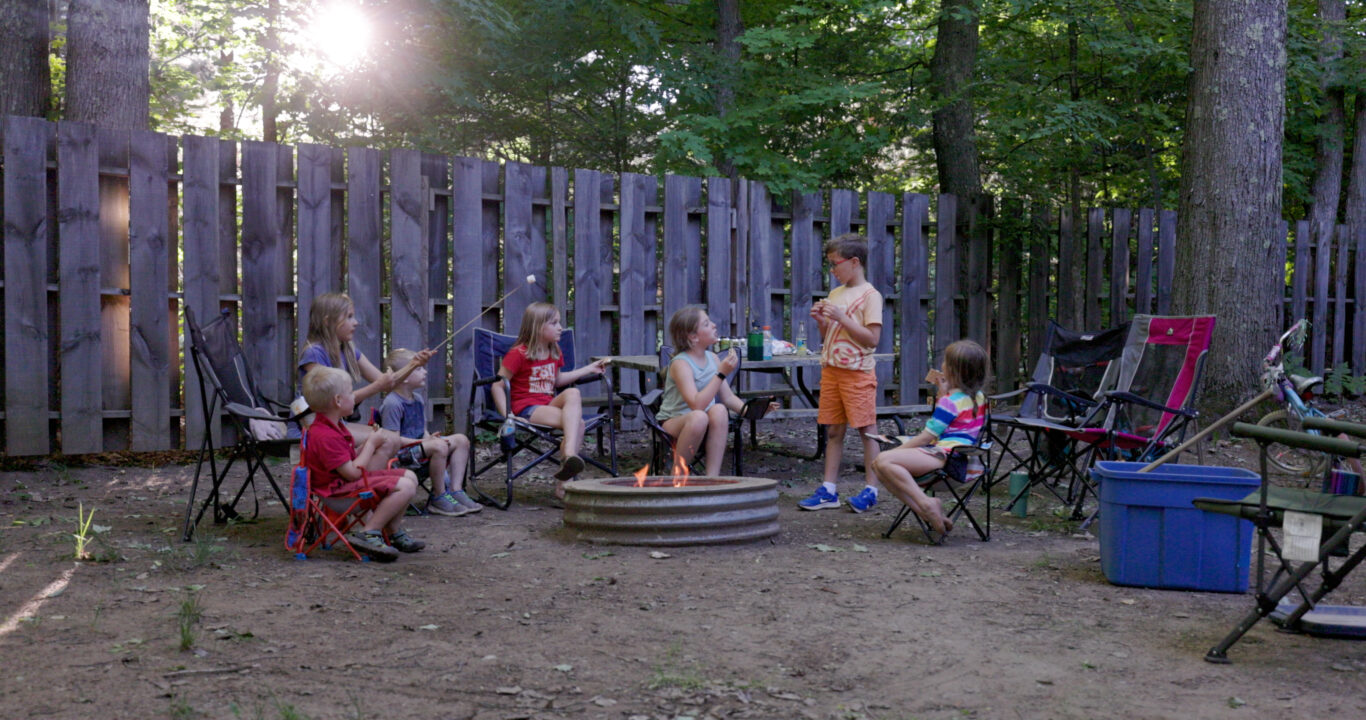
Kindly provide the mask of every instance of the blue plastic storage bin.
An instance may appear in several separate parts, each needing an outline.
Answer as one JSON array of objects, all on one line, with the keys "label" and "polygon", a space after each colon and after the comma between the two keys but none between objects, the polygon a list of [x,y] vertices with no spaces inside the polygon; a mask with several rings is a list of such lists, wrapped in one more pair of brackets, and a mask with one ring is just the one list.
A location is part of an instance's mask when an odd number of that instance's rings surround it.
[{"label": "blue plastic storage bin", "polygon": [[1217,466],[1162,465],[1147,473],[1137,472],[1147,463],[1100,461],[1090,471],[1100,487],[1100,549],[1102,569],[1106,579],[1115,584],[1145,587],[1243,593],[1248,590],[1250,557],[1253,526],[1249,521],[1222,514],[1204,512],[1192,506],[1192,500],[1199,497],[1239,500],[1260,486],[1259,475],[1244,469]]}]

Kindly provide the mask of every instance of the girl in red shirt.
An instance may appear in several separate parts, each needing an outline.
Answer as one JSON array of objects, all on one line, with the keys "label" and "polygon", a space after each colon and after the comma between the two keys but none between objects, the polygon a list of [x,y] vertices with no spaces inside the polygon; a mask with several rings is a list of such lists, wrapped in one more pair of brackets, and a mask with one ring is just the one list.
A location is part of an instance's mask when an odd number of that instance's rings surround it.
[{"label": "girl in red shirt", "polygon": [[[560,469],[556,474],[555,497],[564,499],[563,483],[583,470],[586,464],[578,455],[585,430],[580,393],[577,388],[569,387],[557,393],[558,388],[570,386],[584,376],[603,373],[607,362],[603,359],[571,371],[562,371],[564,362],[558,343],[563,330],[559,311],[550,303],[538,302],[528,306],[523,315],[516,343],[503,358],[498,374],[510,383],[511,412],[534,424],[561,429],[563,434],[560,449],[562,460]],[[506,416],[510,407],[501,382],[491,386],[493,400],[498,410]]]}]

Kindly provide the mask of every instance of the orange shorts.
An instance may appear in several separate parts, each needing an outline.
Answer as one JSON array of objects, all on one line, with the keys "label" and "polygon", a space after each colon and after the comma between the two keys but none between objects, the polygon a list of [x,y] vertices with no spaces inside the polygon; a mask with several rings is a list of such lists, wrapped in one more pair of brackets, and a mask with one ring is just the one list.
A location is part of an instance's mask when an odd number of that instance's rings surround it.
[{"label": "orange shorts", "polygon": [[842,424],[857,428],[861,428],[876,424],[876,398],[877,378],[874,372],[842,369],[823,365],[817,420],[819,424],[832,425]]}]

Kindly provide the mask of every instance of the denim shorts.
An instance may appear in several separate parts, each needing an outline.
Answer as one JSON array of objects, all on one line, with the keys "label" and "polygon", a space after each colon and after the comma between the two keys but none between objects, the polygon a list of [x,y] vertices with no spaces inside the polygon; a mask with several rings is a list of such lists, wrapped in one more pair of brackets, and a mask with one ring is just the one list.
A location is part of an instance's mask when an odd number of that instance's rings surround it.
[{"label": "denim shorts", "polygon": [[532,415],[536,409],[544,405],[533,405],[527,407],[516,413],[517,416],[523,419],[530,420]]}]

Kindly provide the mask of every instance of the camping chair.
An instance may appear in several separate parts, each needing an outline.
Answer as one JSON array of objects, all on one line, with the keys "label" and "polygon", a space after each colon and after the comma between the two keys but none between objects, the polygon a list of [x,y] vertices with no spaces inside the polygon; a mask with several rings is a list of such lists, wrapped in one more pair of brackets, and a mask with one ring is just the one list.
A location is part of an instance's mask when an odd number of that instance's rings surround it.
[{"label": "camping chair", "polygon": [[[952,504],[946,503],[944,509],[946,517],[956,524],[960,515],[967,519],[983,542],[990,540],[991,486],[987,469],[990,463],[990,454],[993,444],[987,431],[992,419],[988,411],[981,431],[973,445],[952,448],[943,467],[915,478],[915,483],[932,496],[942,486],[952,498]],[[889,538],[908,516],[914,518],[928,541],[934,545],[941,545],[947,536],[934,537],[931,527],[908,506],[904,504],[882,537]],[[984,522],[980,523],[967,504],[980,489],[985,495]],[[977,471],[970,476],[970,468],[974,464]]]},{"label": "camping chair", "polygon": [[[993,466],[988,468],[989,484],[994,484],[1014,472],[1024,472],[1031,478],[1031,485],[1046,488],[1064,504],[1071,504],[1073,487],[1069,445],[1062,430],[1080,427],[1095,413],[1100,404],[1099,398],[1114,385],[1129,326],[1127,322],[1110,329],[1094,332],[1077,332],[1068,330],[1051,320],[1045,332],[1041,352],[1031,379],[1022,389],[988,397],[994,407],[987,428],[990,443],[1000,449]],[[1007,509],[1025,497],[1022,493],[1010,501]],[[1024,448],[1017,448],[1015,440],[1024,440]]]},{"label": "camping chair", "polygon": [[[1278,444],[1347,457],[1366,456],[1366,446],[1353,441],[1236,422],[1231,434],[1255,439],[1260,446],[1261,488],[1238,501],[1197,498],[1192,503],[1201,509],[1251,520],[1258,532],[1256,606],[1223,639],[1206,653],[1205,660],[1221,664],[1228,663],[1227,651],[1262,618],[1270,616],[1288,630],[1337,636],[1366,637],[1366,617],[1359,608],[1326,606],[1318,603],[1366,558],[1366,544],[1346,556],[1335,568],[1330,564],[1334,553],[1349,550],[1351,535],[1366,528],[1366,497],[1327,494],[1311,489],[1272,486],[1268,470],[1268,446]],[[1288,534],[1280,543],[1270,530],[1285,526],[1288,520],[1310,528],[1318,526],[1320,543],[1316,554],[1311,544],[1306,555],[1287,551],[1292,539]],[[1366,426],[1315,418],[1305,418],[1305,427],[1366,437]],[[1268,546],[1277,566],[1269,581],[1265,572]],[[1316,569],[1321,579],[1312,590],[1305,586]],[[1283,601],[1294,590],[1299,592],[1300,601]]]},{"label": "camping chair", "polygon": [[[481,429],[497,435],[505,420],[493,401],[490,386],[498,381],[504,384],[506,400],[511,401],[510,385],[498,373],[502,359],[516,343],[515,337],[476,327],[473,339],[475,369],[470,394],[467,419],[471,444],[468,487],[480,502],[505,510],[511,505],[514,481],[544,461],[553,459],[557,461],[561,433],[559,429],[534,424],[525,419],[513,416],[516,432],[511,439],[499,438],[499,454],[481,466],[477,464],[476,431]],[[607,389],[607,406],[597,409],[584,408],[585,442],[590,432],[596,434],[597,458],[584,454],[584,461],[615,477],[617,473],[616,430],[616,401],[609,374],[581,378],[575,385],[603,382]],[[474,481],[499,464],[506,465],[506,492],[500,501],[484,492]],[[574,369],[575,363],[573,329],[564,329],[559,342],[565,368]],[[524,451],[531,453],[531,459],[519,468],[515,466],[516,457]],[[609,449],[605,454],[603,440],[604,430],[609,438]]]},{"label": "camping chair", "polygon": [[[1087,495],[1096,495],[1097,488],[1088,469],[1098,460],[1150,461],[1171,445],[1179,443],[1198,418],[1194,403],[1216,319],[1212,316],[1172,317],[1139,315],[1132,320],[1112,389],[1103,392],[1095,409],[1079,427],[1054,426],[1065,437],[1062,455],[1070,460],[1060,467],[1067,479],[1074,520],[1082,519]],[[1036,483],[1032,476],[1030,484],[1009,501],[1009,508]],[[1097,516],[1093,512],[1083,524],[1083,528]]]},{"label": "camping chair", "polygon": [[[657,387],[643,395],[624,392],[618,393],[626,403],[638,409],[651,435],[651,468],[669,468],[676,453],[676,438],[665,431],[657,417],[663,398],[663,390],[669,366],[674,356],[673,347],[662,344],[658,351],[659,371]],[[732,436],[732,471],[735,476],[744,476],[743,456],[744,452],[743,430],[745,422],[749,420],[753,434],[753,423],[766,414],[769,404],[775,400],[774,396],[753,397],[745,402],[739,413],[730,415],[728,431]],[[744,358],[737,353],[739,361],[732,377],[738,377]],[[700,447],[692,463],[696,466],[702,459],[704,451]]]},{"label": "camping chair", "polygon": [[299,463],[292,470],[290,518],[284,543],[297,559],[304,560],[316,548],[330,549],[338,541],[359,561],[369,561],[369,557],[361,555],[346,538],[346,533],[379,503],[373,492],[365,491],[353,496],[335,496],[327,500],[340,500],[349,504],[339,510],[340,505],[330,505],[322,498],[314,494],[311,485],[311,473],[304,463],[303,452],[307,442],[307,430],[303,430],[300,441],[301,450]]},{"label": "camping chair", "polygon": [[[289,406],[266,397],[259,392],[249,370],[245,355],[237,339],[236,326],[230,310],[225,309],[207,325],[199,326],[192,310],[186,305],[185,318],[191,353],[198,380],[205,428],[184,520],[183,539],[190,542],[195,528],[209,507],[213,508],[215,525],[240,517],[235,507],[249,486],[256,504],[251,518],[259,516],[259,501],[255,493],[254,479],[258,471],[263,474],[282,504],[289,505],[266,462],[266,457],[287,457],[296,439],[259,439],[252,426],[252,421],[288,423],[296,426],[311,410],[289,416]],[[220,468],[212,433],[208,429],[220,410],[224,411],[234,431],[236,442],[229,450],[228,460]],[[241,458],[247,465],[247,477],[232,498],[224,503],[222,486],[233,466]],[[208,495],[195,513],[196,494],[202,471],[207,461],[211,485]]]}]

